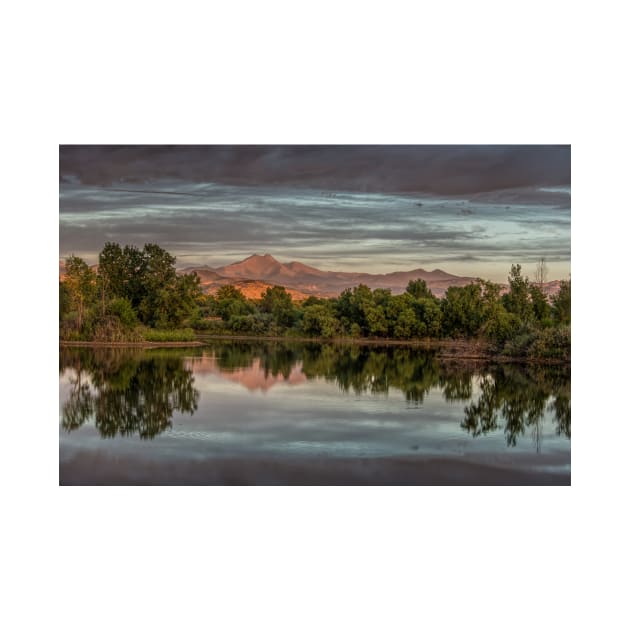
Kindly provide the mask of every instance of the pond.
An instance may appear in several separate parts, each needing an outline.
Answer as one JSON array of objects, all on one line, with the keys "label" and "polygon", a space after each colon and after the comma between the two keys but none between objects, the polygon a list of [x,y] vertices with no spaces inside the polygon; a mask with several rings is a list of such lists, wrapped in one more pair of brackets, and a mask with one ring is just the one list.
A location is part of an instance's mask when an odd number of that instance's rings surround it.
[{"label": "pond", "polygon": [[409,346],[389,347],[308,343],[215,341],[194,349],[124,349],[60,348],[60,484],[174,484],[423,485],[570,484],[570,368],[442,361],[432,352]]}]

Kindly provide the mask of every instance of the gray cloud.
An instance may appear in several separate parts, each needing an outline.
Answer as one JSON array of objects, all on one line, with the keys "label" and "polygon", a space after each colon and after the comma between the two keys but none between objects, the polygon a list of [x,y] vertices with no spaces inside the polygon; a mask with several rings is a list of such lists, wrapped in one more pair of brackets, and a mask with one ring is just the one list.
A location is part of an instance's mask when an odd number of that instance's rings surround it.
[{"label": "gray cloud", "polygon": [[383,192],[423,191],[444,194],[475,193],[530,186],[547,187],[570,185],[570,147],[565,145],[430,146],[396,145],[369,146],[365,145],[343,146],[316,145],[304,146],[81,146],[65,145],[60,147],[60,180],[65,183],[79,179],[82,183],[99,185],[136,184],[164,179],[194,182],[218,182],[242,185],[285,185],[360,191]]},{"label": "gray cloud", "polygon": [[[429,189],[418,192],[383,189],[371,193],[368,186],[355,190],[323,190],[315,186],[262,183],[241,185],[178,178],[191,152],[176,150],[169,170],[166,149],[145,152],[136,147],[124,149],[83,147],[67,152],[62,148],[62,181],[60,185],[60,256],[76,253],[93,261],[106,240],[138,245],[153,241],[175,253],[181,264],[221,265],[255,253],[270,253],[282,260],[295,259],[327,269],[357,269],[376,272],[441,266],[454,273],[503,278],[509,262],[533,262],[542,256],[555,265],[553,272],[567,277],[570,263],[570,186],[562,181],[529,183],[518,188],[460,193],[441,194]],[[250,152],[244,162],[232,148],[215,148],[224,163],[279,173],[278,163],[288,168],[287,155],[299,156],[293,172],[301,183],[306,163],[334,151],[326,146],[323,154],[277,147],[275,152]],[[452,149],[437,161],[442,164],[467,164],[477,154],[477,169],[506,159],[515,169],[523,155],[516,150],[481,147],[475,151]],[[112,176],[128,168],[130,177],[157,163],[153,173],[164,172],[169,177],[112,185]],[[405,154],[404,147],[394,147],[382,160],[389,165]],[[349,156],[369,166],[374,148],[364,154],[355,153]],[[210,154],[199,150],[201,165],[206,164]],[[96,159],[110,154],[117,158],[111,163]],[[466,177],[460,174],[456,178],[460,183],[473,175],[471,166]],[[395,178],[384,179],[384,169],[379,177],[393,187]],[[482,177],[477,189],[491,181]],[[350,177],[352,169],[340,169]],[[192,165],[196,174],[202,166]]]}]

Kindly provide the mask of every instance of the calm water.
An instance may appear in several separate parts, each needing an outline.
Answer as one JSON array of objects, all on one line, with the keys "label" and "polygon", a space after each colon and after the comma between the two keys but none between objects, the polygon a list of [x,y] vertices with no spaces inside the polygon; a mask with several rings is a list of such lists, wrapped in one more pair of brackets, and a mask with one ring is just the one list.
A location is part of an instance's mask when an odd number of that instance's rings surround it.
[{"label": "calm water", "polygon": [[439,361],[432,353],[415,348],[272,343],[214,342],[202,348],[153,350],[60,348],[60,483],[189,484],[570,484],[570,373],[568,369],[494,365],[464,366]]}]

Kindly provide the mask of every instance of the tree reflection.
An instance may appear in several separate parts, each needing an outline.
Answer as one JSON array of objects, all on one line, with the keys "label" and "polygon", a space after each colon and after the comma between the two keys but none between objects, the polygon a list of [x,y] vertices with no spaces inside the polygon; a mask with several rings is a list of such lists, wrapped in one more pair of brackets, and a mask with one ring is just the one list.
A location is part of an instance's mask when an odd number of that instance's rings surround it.
[{"label": "tree reflection", "polygon": [[183,354],[173,351],[92,350],[75,348],[63,348],[60,357],[62,371],[72,369],[70,394],[62,409],[62,425],[68,432],[77,429],[92,417],[96,427],[102,437],[112,437],[138,434],[143,439],[152,438],[172,426],[171,419],[175,412],[194,414],[197,408],[199,393],[194,387],[194,378],[191,370],[184,366]]},{"label": "tree reflection", "polygon": [[365,393],[387,395],[391,387],[400,390],[411,404],[421,405],[431,390],[440,390],[445,400],[451,402],[468,401],[460,427],[475,437],[503,429],[508,446],[516,446],[518,440],[529,431],[537,451],[541,450],[545,413],[551,414],[557,434],[570,438],[570,370],[565,367],[551,366],[485,365],[475,366],[440,361],[433,352],[409,346],[380,347],[351,344],[228,342],[210,344],[220,369],[230,370],[252,366],[256,358],[267,374],[287,376],[300,361],[302,372],[310,379],[321,378],[334,383],[343,391],[360,395]]},{"label": "tree reflection", "polygon": [[571,436],[571,413],[570,396],[565,394],[558,394],[549,405],[550,410],[554,412],[557,424],[556,429],[557,434],[562,435],[566,435],[569,439]]},{"label": "tree reflection", "polygon": [[280,375],[287,379],[292,369],[300,359],[300,353],[296,348],[288,344],[269,342],[249,343],[235,342],[216,346],[215,357],[219,368],[228,371],[251,367],[254,359],[258,359],[266,377],[270,375],[276,377]]},{"label": "tree reflection", "polygon": [[499,416],[504,420],[504,430],[508,446],[516,446],[518,436],[524,435],[529,427],[537,450],[540,451],[542,438],[542,427],[545,411],[552,412],[557,434],[570,438],[570,374],[568,369],[532,367],[526,368],[510,366],[494,366],[480,381],[480,395],[475,402],[465,407],[462,428],[476,436],[498,429]]},{"label": "tree reflection", "polygon": [[379,347],[354,344],[282,343],[225,341],[212,343],[203,350],[159,350],[143,351],[64,348],[60,355],[60,370],[72,369],[71,392],[62,409],[62,426],[70,432],[92,418],[102,437],[137,434],[143,438],[150,438],[169,428],[174,412],[195,413],[200,393],[194,388],[193,369],[185,367],[183,358],[192,354],[212,357],[220,369],[231,373],[257,364],[266,376],[282,376],[285,383],[296,366],[309,379],[322,379],[335,384],[341,391],[357,394],[388,395],[391,388],[401,391],[410,405],[421,406],[431,391],[439,391],[448,402],[466,402],[460,427],[475,438],[502,429],[508,446],[513,446],[529,432],[537,450],[541,449],[545,418],[551,417],[557,434],[571,438],[570,400],[570,369],[561,367],[502,365],[468,365],[440,361],[433,352],[410,346]]},{"label": "tree reflection", "polygon": [[309,347],[303,355],[303,371],[309,378],[322,377],[329,381],[335,382],[342,391],[352,391],[356,393],[387,394],[390,387],[401,390],[409,401],[417,404],[422,402],[428,392],[440,383],[440,367],[433,353],[419,352],[413,348],[377,348],[362,346],[339,346],[325,345]]}]

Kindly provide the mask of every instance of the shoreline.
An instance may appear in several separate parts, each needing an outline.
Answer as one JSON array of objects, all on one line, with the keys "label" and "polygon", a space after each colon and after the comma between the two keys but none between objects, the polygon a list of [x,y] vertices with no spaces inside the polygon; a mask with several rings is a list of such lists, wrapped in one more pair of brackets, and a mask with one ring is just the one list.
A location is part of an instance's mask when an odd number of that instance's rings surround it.
[{"label": "shoreline", "polygon": [[150,348],[205,347],[208,342],[217,341],[277,342],[282,343],[306,343],[387,347],[410,347],[436,351],[436,358],[447,361],[471,361],[539,365],[551,365],[570,366],[572,362],[559,359],[539,359],[523,357],[513,357],[492,353],[490,343],[481,340],[429,339],[401,340],[394,339],[356,338],[289,337],[283,336],[229,335],[197,335],[197,339],[192,341],[175,341],[153,342],[147,341],[133,342],[73,341],[59,340],[60,347],[123,348]]},{"label": "shoreline", "polygon": [[443,339],[415,339],[411,340],[339,337],[334,338],[239,335],[198,335],[201,339],[212,341],[270,341],[288,343],[312,343],[342,345],[377,346],[394,347],[412,347],[438,351],[436,357],[443,360],[468,360],[504,363],[509,363],[570,366],[571,362],[560,359],[539,359],[523,357],[515,357],[502,355],[491,352],[491,343],[481,340]]},{"label": "shoreline", "polygon": [[150,341],[134,342],[111,342],[89,341],[69,341],[59,340],[60,347],[89,347],[112,348],[119,347],[123,348],[127,347],[146,348],[175,347],[200,347],[206,344],[197,340],[186,342],[182,341],[148,342]]}]

